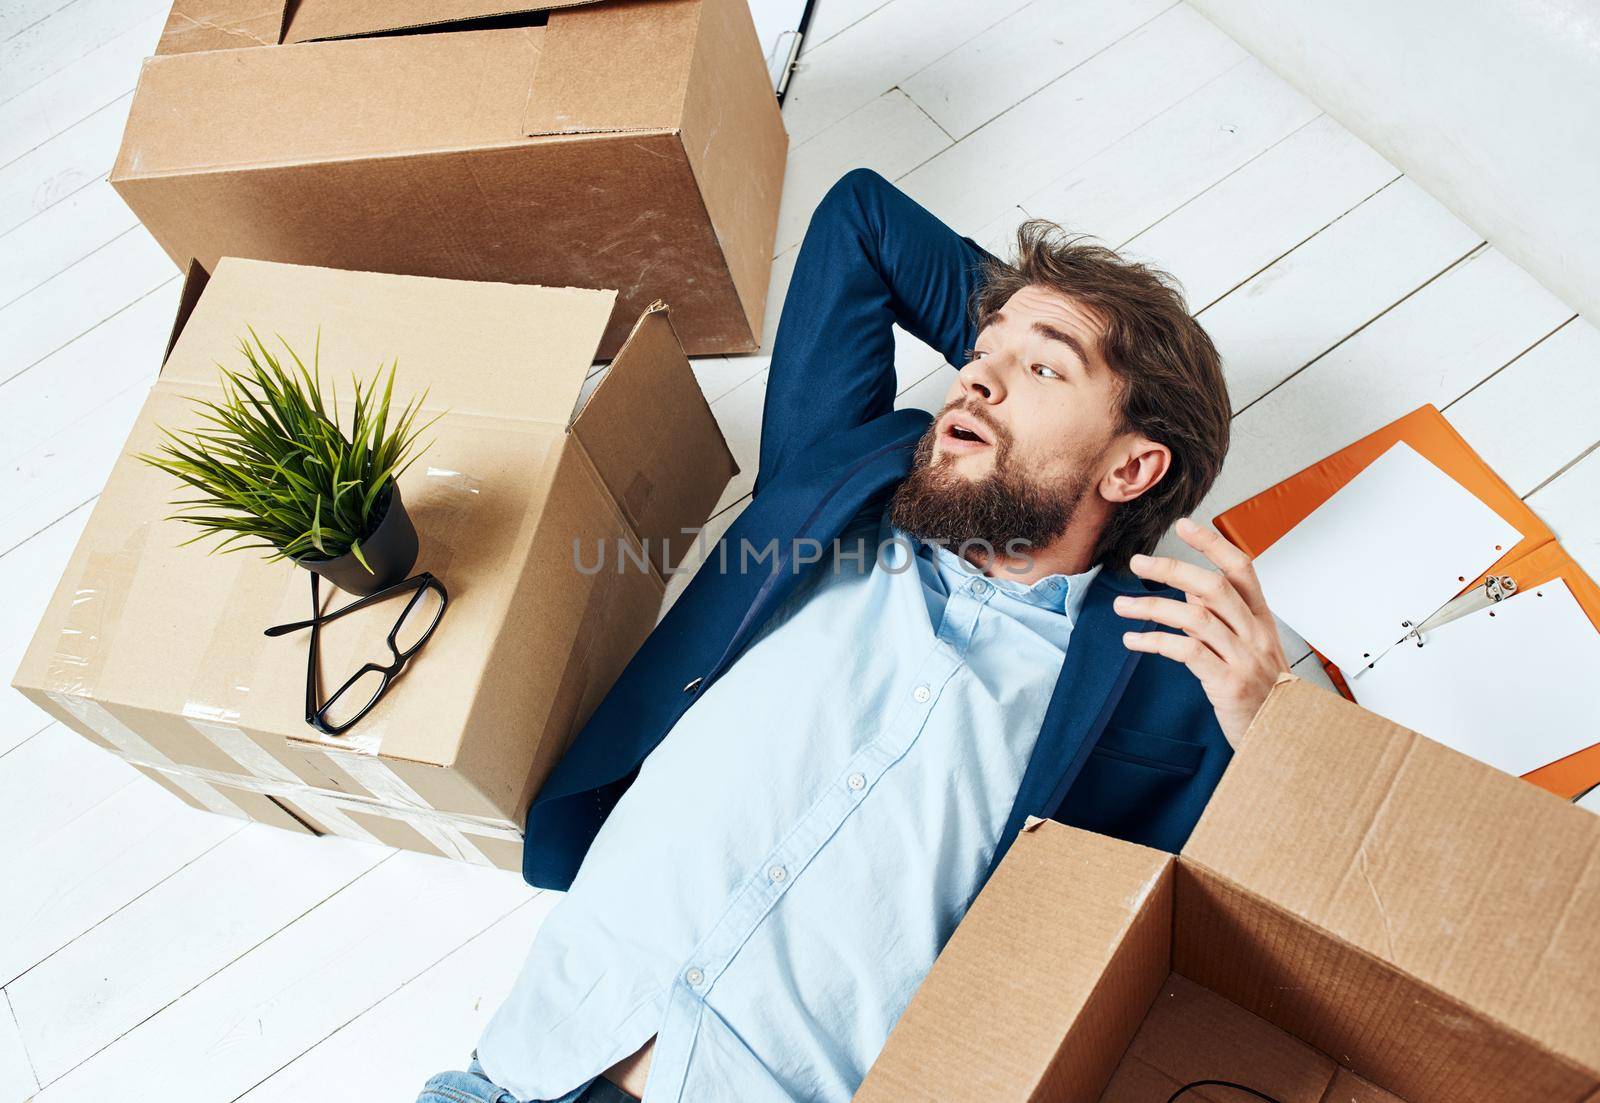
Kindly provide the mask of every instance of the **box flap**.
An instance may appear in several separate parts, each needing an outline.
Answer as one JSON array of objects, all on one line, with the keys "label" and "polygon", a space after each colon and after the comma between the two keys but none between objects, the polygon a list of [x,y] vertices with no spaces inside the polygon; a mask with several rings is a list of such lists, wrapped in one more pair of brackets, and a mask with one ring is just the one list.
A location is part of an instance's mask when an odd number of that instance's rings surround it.
[{"label": "box flap", "polygon": [[596,0],[289,0],[281,41],[288,43],[367,36],[409,30],[445,28],[453,24],[590,4]]},{"label": "box flap", "polygon": [[285,14],[282,0],[174,0],[155,51],[157,55],[246,48],[278,44],[281,39]]},{"label": "box flap", "polygon": [[[1600,818],[1440,745],[1295,677],[1285,676],[1274,686],[1184,851],[1183,863],[1221,878],[1236,892],[1265,901],[1536,1042],[1567,1063],[1592,1073],[1600,1069]],[[1516,692],[1515,687],[1463,687],[1463,692]]]},{"label": "box flap", "polygon": [[620,0],[577,11],[553,11],[545,29],[545,47],[526,107],[523,132],[531,136],[556,134],[671,129],[680,126],[702,13],[702,0]]},{"label": "box flap", "polygon": [[[155,57],[145,61],[112,175],[113,182],[181,173],[377,158],[523,142],[522,120],[529,87],[538,69],[543,26],[453,34],[314,44],[289,49],[219,50]],[[452,214],[447,199],[412,193],[404,172],[392,172],[360,202],[376,211],[425,212],[447,223]],[[280,235],[312,229],[299,209],[259,198],[250,207],[269,206],[260,221]],[[338,236],[344,227],[324,219],[314,232]],[[409,232],[397,216],[386,233]],[[202,202],[195,218],[216,217]]]},{"label": "box flap", "polygon": [[[574,420],[573,433],[658,570],[664,574],[675,567],[695,541],[680,529],[700,525],[738,468],[671,325],[666,305],[657,299],[640,318],[603,378]],[[673,476],[664,484],[662,472]]]},{"label": "box flap", "polygon": [[321,371],[347,395],[350,373],[369,379],[383,364],[397,359],[395,401],[427,388],[427,407],[565,427],[614,304],[615,291],[472,282],[359,272],[224,257],[174,345],[157,385],[217,386],[217,363],[238,367],[237,345],[249,325],[272,347],[279,333],[307,362],[320,333]]},{"label": "box flap", "polygon": [[955,1103],[1045,1099],[1067,1103],[1092,1103],[1101,1091],[1168,973],[1172,860],[1169,855],[1031,816],[953,934],[900,1018],[854,1097],[857,1102],[925,1100]]}]

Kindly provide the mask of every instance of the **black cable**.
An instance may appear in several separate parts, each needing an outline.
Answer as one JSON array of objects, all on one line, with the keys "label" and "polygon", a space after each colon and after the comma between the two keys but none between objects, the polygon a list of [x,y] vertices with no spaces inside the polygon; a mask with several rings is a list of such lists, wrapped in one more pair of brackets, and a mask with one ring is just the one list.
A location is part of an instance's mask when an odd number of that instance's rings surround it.
[{"label": "black cable", "polygon": [[1168,1098],[1167,1103],[1175,1103],[1182,1096],[1193,1089],[1210,1086],[1216,1086],[1228,1088],[1243,1092],[1267,1103],[1280,1103],[1282,1102],[1254,1088],[1235,1082],[1217,1079],[1206,1079],[1191,1082],[1182,1086]]}]

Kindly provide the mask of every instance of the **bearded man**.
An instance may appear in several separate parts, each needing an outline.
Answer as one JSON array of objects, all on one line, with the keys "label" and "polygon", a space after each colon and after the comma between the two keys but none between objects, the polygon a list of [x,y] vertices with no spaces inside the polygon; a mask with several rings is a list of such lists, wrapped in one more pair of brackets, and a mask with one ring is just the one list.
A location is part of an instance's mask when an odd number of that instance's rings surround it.
[{"label": "bearded man", "polygon": [[[1030,813],[1170,851],[1181,847],[1276,676],[1288,665],[1247,555],[1188,517],[1216,478],[1228,446],[1230,405],[1218,354],[1166,276],[1034,220],[1021,225],[1015,262],[1000,262],[871,171],[852,170],[817,207],[798,256],[773,349],[754,497],[598,708],[537,795],[527,818],[525,878],[565,894],[546,917],[511,993],[485,1030],[467,1072],[440,1073],[423,1089],[423,1103],[625,1101],[697,1103],[849,1099],[937,955]],[[895,409],[894,323],[941,351],[960,370],[938,415]],[[1216,569],[1149,554],[1172,524]]]}]

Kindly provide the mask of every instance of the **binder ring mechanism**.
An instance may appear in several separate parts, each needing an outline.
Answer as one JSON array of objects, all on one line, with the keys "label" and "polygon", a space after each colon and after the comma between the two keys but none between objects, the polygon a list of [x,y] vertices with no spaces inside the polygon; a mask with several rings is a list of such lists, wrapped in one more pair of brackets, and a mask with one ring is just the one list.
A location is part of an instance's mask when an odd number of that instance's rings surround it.
[{"label": "binder ring mechanism", "polygon": [[1408,630],[1399,642],[1414,640],[1418,647],[1424,646],[1426,632],[1512,596],[1517,591],[1517,584],[1514,578],[1508,575],[1498,576],[1487,576],[1483,585],[1471,588],[1451,600],[1420,624],[1414,625],[1408,620],[1401,622],[1401,627]]}]

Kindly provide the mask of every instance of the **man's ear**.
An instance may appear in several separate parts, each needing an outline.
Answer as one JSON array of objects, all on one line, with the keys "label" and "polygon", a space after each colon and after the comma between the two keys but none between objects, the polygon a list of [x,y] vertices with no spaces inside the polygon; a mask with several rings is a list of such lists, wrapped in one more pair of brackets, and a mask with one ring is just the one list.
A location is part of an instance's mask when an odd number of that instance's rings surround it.
[{"label": "man's ear", "polygon": [[1126,434],[1111,445],[1110,457],[1113,465],[1100,480],[1099,489],[1105,499],[1112,502],[1130,501],[1147,492],[1161,480],[1170,468],[1171,450],[1165,445],[1137,434]]}]

